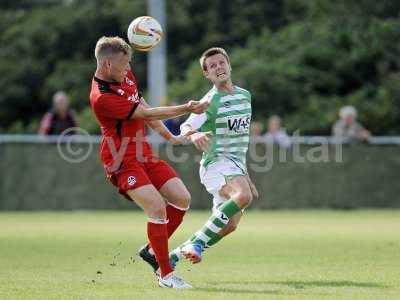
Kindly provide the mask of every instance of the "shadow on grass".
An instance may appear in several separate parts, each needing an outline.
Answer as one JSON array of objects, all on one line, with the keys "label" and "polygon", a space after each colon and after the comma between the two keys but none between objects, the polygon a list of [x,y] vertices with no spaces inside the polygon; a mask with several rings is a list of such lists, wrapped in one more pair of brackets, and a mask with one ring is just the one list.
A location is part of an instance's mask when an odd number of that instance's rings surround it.
[{"label": "shadow on grass", "polygon": [[299,289],[311,287],[348,287],[371,288],[389,288],[389,286],[377,283],[369,282],[342,281],[334,281],[330,280],[324,281],[298,281],[287,280],[283,281],[229,281],[207,282],[211,285],[231,284],[250,285],[284,285],[293,288]]},{"label": "shadow on grass", "polygon": [[[217,287],[195,287],[193,291],[214,292],[232,294],[246,294],[273,295],[277,296],[278,295],[299,295],[299,293],[294,293],[285,291],[268,289],[258,289],[258,290],[242,288]],[[314,296],[325,296],[330,294],[322,293],[313,293]],[[220,284],[225,284],[223,283],[211,283],[215,285]],[[238,283],[230,282],[230,284],[240,284]],[[227,284],[227,282],[224,283]],[[192,290],[187,290],[190,291]]]}]

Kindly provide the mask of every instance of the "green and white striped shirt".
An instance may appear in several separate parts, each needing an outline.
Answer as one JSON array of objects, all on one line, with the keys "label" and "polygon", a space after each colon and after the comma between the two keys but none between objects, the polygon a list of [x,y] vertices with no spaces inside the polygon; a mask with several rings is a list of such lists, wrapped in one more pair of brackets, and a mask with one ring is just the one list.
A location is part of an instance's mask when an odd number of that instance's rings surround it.
[{"label": "green and white striped shirt", "polygon": [[214,87],[205,95],[201,101],[208,101],[210,104],[206,112],[199,115],[193,114],[181,125],[189,124],[195,129],[199,129],[203,132],[208,132],[212,133],[212,144],[209,151],[203,153],[201,164],[205,167],[210,163],[222,158],[227,158],[237,162],[245,168],[246,164],[246,157],[249,141],[250,126],[252,110],[251,109],[251,96],[250,92],[244,89],[234,86],[234,91],[230,93],[219,91]]}]

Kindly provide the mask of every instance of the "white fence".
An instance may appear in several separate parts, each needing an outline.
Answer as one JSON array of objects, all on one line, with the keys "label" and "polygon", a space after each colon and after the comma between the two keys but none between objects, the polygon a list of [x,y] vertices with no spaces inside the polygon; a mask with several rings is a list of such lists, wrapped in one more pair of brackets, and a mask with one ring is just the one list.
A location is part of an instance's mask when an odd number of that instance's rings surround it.
[{"label": "white fence", "polygon": [[[33,144],[69,142],[98,144],[101,140],[101,136],[97,135],[82,134],[78,135],[64,136],[52,135],[54,136],[30,135],[23,135],[19,134],[15,135],[11,134],[0,134],[0,144],[5,143],[22,143]],[[290,138],[292,143],[297,144],[304,144],[308,145],[323,144],[350,143],[345,139],[340,139],[329,136],[294,136]],[[372,145],[400,145],[400,136],[372,136],[364,143]],[[158,136],[148,136],[148,141],[153,144],[158,144],[163,142]],[[252,139],[255,142],[260,142],[267,141],[262,137],[256,137]]]}]

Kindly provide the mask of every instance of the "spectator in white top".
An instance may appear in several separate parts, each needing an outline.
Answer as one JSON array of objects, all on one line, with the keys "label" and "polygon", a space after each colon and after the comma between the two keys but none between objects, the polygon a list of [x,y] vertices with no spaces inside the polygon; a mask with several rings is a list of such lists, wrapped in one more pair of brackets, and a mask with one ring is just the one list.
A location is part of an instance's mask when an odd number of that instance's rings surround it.
[{"label": "spectator in white top", "polygon": [[332,133],[335,138],[338,138],[351,141],[363,141],[367,140],[370,136],[370,132],[364,128],[361,124],[357,122],[357,110],[352,106],[343,106],[339,112],[340,119],[334,125],[332,129]]},{"label": "spectator in white top", "polygon": [[267,141],[267,143],[271,143],[279,145],[281,147],[285,148],[289,148],[291,145],[291,141],[284,128],[281,127],[282,122],[281,118],[277,115],[272,115],[268,120],[268,130],[266,134],[264,136]]}]

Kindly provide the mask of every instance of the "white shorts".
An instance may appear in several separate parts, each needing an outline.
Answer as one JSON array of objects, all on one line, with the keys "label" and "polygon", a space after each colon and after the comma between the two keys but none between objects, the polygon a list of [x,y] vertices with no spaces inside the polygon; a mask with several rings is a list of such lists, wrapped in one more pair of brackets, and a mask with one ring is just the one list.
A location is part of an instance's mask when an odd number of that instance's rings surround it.
[{"label": "white shorts", "polygon": [[213,196],[213,211],[227,199],[219,194],[219,192],[224,185],[226,184],[226,180],[231,177],[240,176],[244,176],[248,174],[245,167],[242,163],[225,158],[211,163],[205,167],[201,166],[200,169],[200,178],[201,182],[205,187],[208,192]]}]

